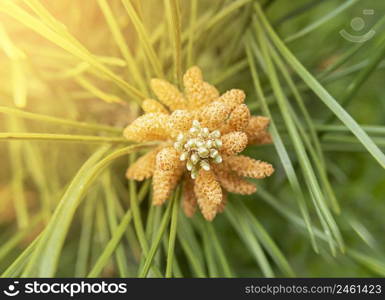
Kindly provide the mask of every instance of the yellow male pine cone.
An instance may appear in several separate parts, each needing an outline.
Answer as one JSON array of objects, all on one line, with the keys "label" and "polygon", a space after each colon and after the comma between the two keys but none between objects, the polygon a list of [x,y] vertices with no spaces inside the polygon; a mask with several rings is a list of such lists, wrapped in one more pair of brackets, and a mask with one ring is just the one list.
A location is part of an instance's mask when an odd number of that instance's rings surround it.
[{"label": "yellow male pine cone", "polygon": [[206,220],[212,221],[218,212],[223,212],[227,199],[226,193],[253,194],[256,190],[256,186],[243,177],[260,179],[270,176],[275,171],[271,164],[239,154],[250,144],[262,144],[271,143],[271,136],[267,131],[269,119],[262,116],[251,116],[248,107],[244,104],[245,94],[242,90],[233,89],[220,95],[216,88],[203,80],[202,71],[195,66],[187,70],[183,77],[184,92],[179,91],[177,87],[162,79],[152,79],[151,88],[159,100],[147,99],[143,101],[143,109],[145,113],[130,124],[124,131],[124,136],[132,142],[159,141],[161,145],[144,155],[129,167],[126,173],[127,178],[140,181],[152,177],[153,193],[153,205],[161,205],[168,199],[180,180],[184,180],[183,189],[182,206],[188,218],[192,216],[198,206]]}]

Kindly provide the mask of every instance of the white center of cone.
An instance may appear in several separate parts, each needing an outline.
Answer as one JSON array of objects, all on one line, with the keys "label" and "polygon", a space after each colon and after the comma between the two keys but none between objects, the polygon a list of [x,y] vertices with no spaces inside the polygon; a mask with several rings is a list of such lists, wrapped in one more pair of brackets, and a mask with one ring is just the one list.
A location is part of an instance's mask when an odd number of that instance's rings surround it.
[{"label": "white center of cone", "polygon": [[180,153],[180,161],[186,161],[186,169],[191,172],[191,178],[195,179],[200,169],[201,168],[207,171],[210,171],[210,164],[214,163],[218,164],[222,162],[222,158],[218,150],[222,145],[220,130],[217,130],[210,132],[208,128],[202,128],[198,120],[193,120],[193,126],[185,133],[180,133],[177,138],[177,140],[174,144],[174,148]]}]

